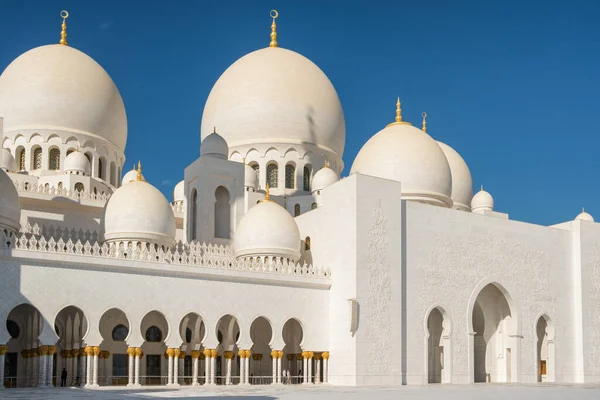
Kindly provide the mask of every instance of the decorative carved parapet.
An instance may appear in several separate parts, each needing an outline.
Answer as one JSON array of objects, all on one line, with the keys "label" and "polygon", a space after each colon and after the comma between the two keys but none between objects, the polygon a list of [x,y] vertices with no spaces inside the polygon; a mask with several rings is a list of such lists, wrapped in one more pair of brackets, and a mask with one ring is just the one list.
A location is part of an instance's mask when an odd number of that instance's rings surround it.
[{"label": "decorative carved parapet", "polygon": [[183,213],[185,210],[185,203],[182,201],[175,201],[177,202],[172,202],[171,205],[172,209],[175,214],[179,213]]},{"label": "decorative carved parapet", "polygon": [[65,230],[44,227],[40,228],[37,224],[33,226],[26,224],[18,235],[11,237],[0,229],[0,248],[14,248],[18,250],[48,253],[53,253],[102,258],[110,258],[146,262],[218,269],[285,275],[324,278],[330,278],[332,273],[329,269],[278,259],[261,258],[250,260],[239,260],[235,258],[233,247],[194,242],[190,243],[179,242],[174,249],[164,249],[146,242],[133,242],[101,243],[97,240],[90,240],[91,233],[73,230],[68,232],[68,240],[62,237],[46,236],[43,232],[54,232],[64,236]]},{"label": "decorative carved parapet", "polygon": [[91,192],[83,191],[76,191],[63,188],[52,187],[25,181],[14,180],[13,182],[18,192],[47,195],[50,197],[62,197],[78,201],[81,200],[93,201],[101,204],[105,204],[109,198],[111,194],[103,193],[95,194]]}]

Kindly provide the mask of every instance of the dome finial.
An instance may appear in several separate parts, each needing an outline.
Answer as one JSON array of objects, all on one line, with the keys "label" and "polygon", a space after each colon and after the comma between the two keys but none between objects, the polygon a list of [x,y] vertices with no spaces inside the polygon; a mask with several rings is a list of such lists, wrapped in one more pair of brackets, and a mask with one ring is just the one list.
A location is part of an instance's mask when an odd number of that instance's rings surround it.
[{"label": "dome finial", "polygon": [[244,166],[246,163],[246,158],[244,157],[242,163],[243,161]]},{"label": "dome finial", "polygon": [[480,187],[480,191],[483,191],[484,189],[482,184]]},{"label": "dome finial", "polygon": [[428,113],[424,112],[422,114],[423,119],[422,124],[422,130],[423,132],[427,132],[427,124],[426,122],[427,114]]},{"label": "dome finial", "polygon": [[271,32],[270,37],[271,37],[271,41],[269,45],[269,47],[278,47],[276,27],[276,21],[274,21],[278,18],[278,14],[279,15],[277,10],[271,10],[270,14],[272,18]]},{"label": "dome finial", "polygon": [[69,14],[66,10],[62,10],[60,14],[60,15],[63,19],[63,21],[61,27],[62,28],[61,33],[61,38],[59,43],[62,45],[68,45],[67,40],[67,35],[66,28],[67,28],[66,24],[66,20],[69,16]]},{"label": "dome finial", "polygon": [[135,178],[139,181],[143,181],[142,173],[141,162],[142,161],[138,161],[137,172],[137,178]]},{"label": "dome finial", "polygon": [[270,201],[270,190],[268,182],[266,185],[266,190],[265,201]]},{"label": "dome finial", "polygon": [[402,117],[402,113],[401,106],[400,98],[398,96],[396,106],[396,115],[395,122],[390,123],[385,127],[394,125],[403,124],[412,125],[408,122],[403,121]]}]

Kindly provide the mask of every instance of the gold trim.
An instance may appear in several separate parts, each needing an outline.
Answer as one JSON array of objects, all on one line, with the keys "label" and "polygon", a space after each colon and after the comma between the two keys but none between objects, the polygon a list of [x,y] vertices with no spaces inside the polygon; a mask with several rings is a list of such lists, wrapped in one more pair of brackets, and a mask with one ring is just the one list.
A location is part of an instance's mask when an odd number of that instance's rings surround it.
[{"label": "gold trim", "polygon": [[62,10],[60,14],[63,20],[61,27],[61,38],[59,42],[59,44],[64,45],[68,45],[67,40],[67,34],[66,30],[67,26],[66,24],[66,20],[69,16],[69,14],[66,10]]},{"label": "gold trim", "polygon": [[269,46],[270,47],[278,47],[277,36],[276,27],[277,29],[276,21],[274,21],[278,18],[279,14],[277,10],[271,10],[270,15],[272,18],[271,32],[270,36],[271,40]]}]

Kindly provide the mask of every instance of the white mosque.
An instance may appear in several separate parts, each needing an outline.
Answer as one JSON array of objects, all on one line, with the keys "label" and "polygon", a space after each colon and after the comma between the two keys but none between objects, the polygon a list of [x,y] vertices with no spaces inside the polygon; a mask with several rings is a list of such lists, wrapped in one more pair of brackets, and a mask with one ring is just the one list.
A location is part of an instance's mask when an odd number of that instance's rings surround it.
[{"label": "white mosque", "polygon": [[221,75],[210,92],[202,115],[200,157],[186,168],[170,202],[142,174],[141,165],[125,170],[125,149],[128,130],[125,106],[111,77],[93,58],[68,45],[64,11],[60,43],[42,46],[25,52],[8,65],[0,77],[0,361],[0,386],[23,387],[60,385],[63,368],[67,385],[101,386],[274,384],[387,385],[490,382],[548,382],[577,383],[600,382],[600,227],[587,212],[558,225],[542,226],[508,219],[508,214],[495,211],[493,197],[483,189],[473,195],[471,174],[463,158],[448,145],[435,140],[425,130],[403,120],[400,101],[383,126],[360,150],[347,177],[342,178],[345,129],[343,109],[333,84],[315,64],[300,54],[277,46],[276,11],[272,11],[271,45],[242,56]]}]

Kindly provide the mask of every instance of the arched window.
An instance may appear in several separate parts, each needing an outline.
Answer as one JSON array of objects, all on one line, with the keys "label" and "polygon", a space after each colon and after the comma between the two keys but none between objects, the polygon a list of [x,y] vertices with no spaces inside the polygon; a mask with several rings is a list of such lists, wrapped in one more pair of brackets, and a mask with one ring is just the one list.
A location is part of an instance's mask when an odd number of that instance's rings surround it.
[{"label": "arched window", "polygon": [[116,185],[116,166],[114,162],[111,162],[110,167],[110,184],[114,186]]},{"label": "arched window", "polygon": [[18,154],[19,164],[19,169],[20,171],[24,171],[26,167],[25,162],[25,150],[24,148],[20,150]]},{"label": "arched window", "polygon": [[33,155],[33,161],[32,165],[34,170],[41,169],[42,167],[42,151],[41,147],[38,147],[34,150]]},{"label": "arched window", "polygon": [[11,320],[7,320],[6,325],[8,331],[10,336],[15,339],[19,337],[20,333],[20,329],[18,325],[15,321]]},{"label": "arched window", "polygon": [[84,154],[90,163],[91,166],[92,160],[92,155],[90,153],[86,153]]},{"label": "arched window", "polygon": [[121,176],[122,170],[121,172],[121,167],[119,166],[117,170],[117,186],[120,186],[121,182]]},{"label": "arched window", "polygon": [[291,164],[287,164],[285,168],[285,188],[288,189],[294,189],[295,187],[295,166]]},{"label": "arched window", "polygon": [[48,191],[50,187],[49,183],[46,183],[44,186],[45,191]]},{"label": "arched window", "polygon": [[313,210],[317,208],[317,203],[312,203],[311,206],[311,210]]},{"label": "arched window", "polygon": [[60,168],[60,150],[56,148],[52,148],[49,152],[49,169],[52,170],[59,170]]},{"label": "arched window", "polygon": [[230,197],[228,191],[224,187],[220,186],[215,191],[216,204],[215,202],[215,218],[214,222],[215,236],[217,238],[230,239]]},{"label": "arched window", "polygon": [[305,166],[303,170],[303,190],[306,191],[310,191],[310,175],[311,171],[310,167],[306,166]]},{"label": "arched window", "polygon": [[251,163],[250,166],[254,169],[257,174],[258,175],[259,175],[260,169],[259,164],[257,163]]},{"label": "arched window", "polygon": [[83,183],[79,182],[75,184],[74,189],[75,191],[80,193],[84,191],[84,187]]},{"label": "arched window", "polygon": [[295,217],[300,215],[300,206],[299,204],[295,204],[294,209],[294,215]]},{"label": "arched window", "polygon": [[309,236],[308,235],[305,239],[305,251],[306,251],[310,250],[311,246],[311,240]]},{"label": "arched window", "polygon": [[105,180],[105,163],[103,158],[100,158],[98,161],[98,178]]},{"label": "arched window", "polygon": [[268,184],[270,188],[277,188],[278,186],[278,168],[277,164],[269,164],[267,167],[267,184]]},{"label": "arched window", "polygon": [[197,193],[196,189],[192,189],[191,200],[191,223],[190,240],[195,240],[197,237],[197,206],[198,208],[197,201]]},{"label": "arched window", "polygon": [[74,149],[71,148],[67,150],[66,155],[67,156],[74,152]]},{"label": "arched window", "polygon": [[191,343],[192,337],[192,330],[190,328],[186,328],[186,333],[185,335],[186,343]]},{"label": "arched window", "polygon": [[63,184],[64,183],[60,182],[58,184],[58,189],[61,190],[63,189]]},{"label": "arched window", "polygon": [[112,337],[113,341],[124,341],[127,337],[129,332],[127,327],[121,324],[115,326],[112,332]]},{"label": "arched window", "polygon": [[160,329],[156,326],[152,326],[147,329],[145,336],[146,341],[149,342],[161,342],[162,340],[162,333]]}]

